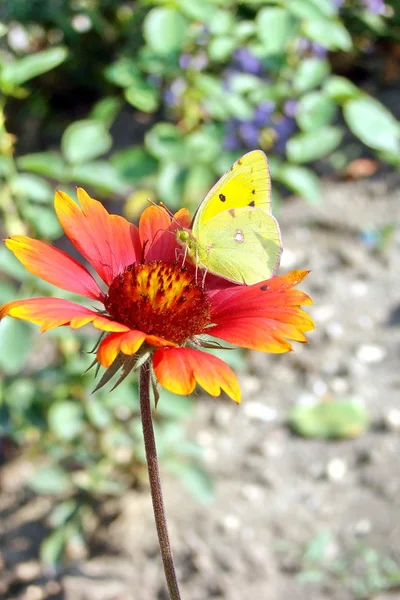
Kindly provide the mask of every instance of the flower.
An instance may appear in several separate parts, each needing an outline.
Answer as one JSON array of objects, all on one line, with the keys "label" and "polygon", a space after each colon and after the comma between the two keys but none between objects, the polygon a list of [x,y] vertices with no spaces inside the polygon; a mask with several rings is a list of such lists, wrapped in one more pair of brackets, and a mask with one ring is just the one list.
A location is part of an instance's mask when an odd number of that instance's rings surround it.
[{"label": "flower", "polygon": [[312,303],[304,292],[293,289],[306,275],[307,271],[296,271],[249,286],[235,285],[213,275],[200,275],[188,264],[182,265],[182,257],[176,256],[179,249],[175,234],[176,229],[191,226],[188,211],[182,208],[172,218],[163,207],[151,206],[144,211],[137,227],[118,215],[109,214],[100,202],[93,199],[82,189],[78,189],[79,206],[64,192],[56,192],[55,210],[66,235],[82,256],[90,263],[103,283],[99,284],[87,268],[64,252],[43,242],[22,236],[13,236],[4,241],[6,245],[30,272],[51,284],[101,303],[102,310],[91,309],[71,301],[53,297],[41,297],[12,301],[0,307],[0,319],[8,315],[40,325],[42,331],[68,325],[74,329],[90,323],[103,334],[98,346],[96,362],[107,369],[99,384],[107,382],[121,367],[123,379],[133,367],[146,360],[151,363],[155,380],[170,392],[185,395],[190,394],[197,383],[213,396],[218,396],[223,389],[235,402],[240,402],[240,388],[234,372],[224,361],[203,349],[218,346],[210,337],[241,347],[276,353],[289,351],[292,347],[287,339],[305,342],[304,332],[313,328],[312,319],[300,309],[300,305]]},{"label": "flower", "polygon": [[377,14],[381,14],[384,12],[385,6],[384,0],[361,0],[361,2],[365,7],[368,10],[372,13]]}]

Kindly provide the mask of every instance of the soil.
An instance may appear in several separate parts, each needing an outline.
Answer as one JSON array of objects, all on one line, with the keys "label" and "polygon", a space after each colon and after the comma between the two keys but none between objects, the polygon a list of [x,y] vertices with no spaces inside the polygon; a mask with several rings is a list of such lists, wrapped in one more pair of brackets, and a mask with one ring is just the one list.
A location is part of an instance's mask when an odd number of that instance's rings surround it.
[{"label": "soil", "polygon": [[[183,599],[196,600],[348,600],[360,597],[386,600],[400,598],[400,456],[400,234],[400,207],[399,178],[393,175],[384,180],[325,183],[322,205],[313,208],[296,199],[283,204],[279,217],[285,243],[282,271],[306,267],[312,271],[301,287],[311,294],[315,305],[309,309],[316,322],[316,330],[308,335],[309,344],[296,344],[294,352],[284,355],[248,354],[247,368],[240,375],[244,399],[239,407],[225,398],[215,400],[198,395],[195,413],[188,426],[191,435],[204,447],[205,465],[215,484],[214,500],[208,505],[200,504],[184,490],[180,482],[164,472],[163,481],[170,531]],[[10,463],[1,470],[3,547],[0,591],[10,600],[167,600],[148,490],[128,493],[118,501],[118,516],[99,531],[99,538],[107,541],[103,551],[59,572],[44,572],[37,561],[37,546],[45,531],[42,522],[49,509],[49,500],[26,495],[22,466]],[[289,430],[287,413],[294,404],[328,399],[353,398],[366,405],[372,421],[367,431],[355,439],[323,441],[298,437]],[[365,232],[393,225],[392,234],[384,248],[368,242]]]}]

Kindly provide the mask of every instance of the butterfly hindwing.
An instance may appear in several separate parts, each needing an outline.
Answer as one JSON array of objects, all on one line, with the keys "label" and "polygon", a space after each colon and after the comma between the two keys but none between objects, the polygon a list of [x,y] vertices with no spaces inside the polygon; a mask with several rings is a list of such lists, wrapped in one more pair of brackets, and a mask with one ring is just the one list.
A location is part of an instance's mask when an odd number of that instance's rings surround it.
[{"label": "butterfly hindwing", "polygon": [[219,214],[209,221],[202,237],[202,247],[206,258],[204,268],[229,280],[250,285],[268,279],[274,275],[278,267],[282,248],[279,227],[275,218],[263,210],[255,209],[240,208],[229,210]]}]

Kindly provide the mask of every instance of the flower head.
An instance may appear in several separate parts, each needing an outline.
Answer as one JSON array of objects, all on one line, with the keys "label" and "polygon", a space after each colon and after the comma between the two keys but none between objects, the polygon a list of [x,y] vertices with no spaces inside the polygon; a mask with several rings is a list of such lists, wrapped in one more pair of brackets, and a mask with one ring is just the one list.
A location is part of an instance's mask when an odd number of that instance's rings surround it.
[{"label": "flower head", "polygon": [[218,339],[240,347],[276,353],[289,351],[292,345],[286,340],[307,341],[303,333],[313,328],[312,319],[300,309],[300,305],[312,302],[303,292],[292,289],[306,276],[307,271],[297,271],[249,286],[234,285],[214,276],[199,275],[190,265],[183,265],[174,231],[178,228],[188,228],[190,224],[188,211],[184,208],[171,217],[163,207],[151,206],[143,212],[138,228],[120,216],[109,214],[99,202],[93,199],[82,189],[77,189],[80,206],[64,193],[56,192],[55,210],[66,235],[78,251],[92,266],[103,283],[99,283],[84,266],[64,252],[43,242],[21,236],[13,236],[5,241],[7,246],[31,273],[56,286],[99,302],[103,309],[95,310],[61,298],[43,297],[12,301],[0,307],[0,320],[7,315],[39,324],[42,331],[67,325],[74,329],[90,323],[103,334],[97,349],[96,362],[107,369],[99,384],[106,383],[121,367],[123,379],[131,369],[147,360],[151,362],[154,377],[161,386],[174,393],[186,395],[191,393],[197,383],[213,396],[218,396],[223,389],[234,401],[240,402],[239,384],[232,369],[219,358],[202,349],[217,346]]}]

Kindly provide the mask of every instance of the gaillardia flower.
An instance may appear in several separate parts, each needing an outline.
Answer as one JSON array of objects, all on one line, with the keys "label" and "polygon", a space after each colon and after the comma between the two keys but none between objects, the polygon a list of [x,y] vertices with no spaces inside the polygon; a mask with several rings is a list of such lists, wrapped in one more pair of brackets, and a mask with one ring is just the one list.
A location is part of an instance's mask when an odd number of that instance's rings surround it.
[{"label": "gaillardia flower", "polygon": [[120,216],[109,214],[101,203],[93,199],[82,189],[78,189],[79,205],[63,192],[56,192],[55,210],[66,235],[78,251],[92,266],[104,284],[99,284],[87,268],[64,252],[43,242],[22,236],[14,236],[5,240],[5,244],[31,273],[60,288],[86,297],[103,305],[97,311],[65,299],[49,297],[40,297],[9,302],[0,308],[0,319],[8,315],[40,325],[42,331],[68,325],[75,329],[90,323],[103,334],[97,348],[96,362],[107,369],[99,384],[104,384],[121,368],[123,379],[131,369],[143,365],[146,360],[152,365],[153,380],[171,392],[183,395],[191,394],[197,383],[213,396],[218,396],[222,390],[236,401],[240,402],[240,388],[234,372],[224,361],[201,348],[219,347],[219,340],[240,347],[281,354],[292,349],[287,339],[305,342],[304,332],[313,329],[312,319],[300,309],[300,305],[312,303],[304,292],[293,289],[306,275],[308,271],[296,271],[249,286],[235,285],[214,276],[200,274],[188,264],[183,264],[182,250],[176,241],[175,230],[190,227],[189,212],[184,208],[171,217],[163,207],[151,206],[143,211],[138,228]]}]

